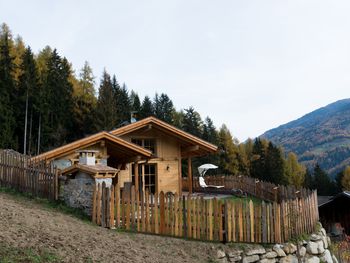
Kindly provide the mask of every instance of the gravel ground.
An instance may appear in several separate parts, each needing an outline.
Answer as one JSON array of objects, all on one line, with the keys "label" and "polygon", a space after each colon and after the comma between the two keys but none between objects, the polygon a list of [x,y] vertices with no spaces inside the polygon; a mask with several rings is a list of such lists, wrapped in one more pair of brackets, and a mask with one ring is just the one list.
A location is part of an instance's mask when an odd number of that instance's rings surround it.
[{"label": "gravel ground", "polygon": [[69,215],[59,212],[54,209],[46,207],[33,200],[0,192],[0,242],[15,248],[28,248],[38,251],[47,250],[55,254],[60,258],[61,262],[150,262],[154,263],[159,262],[214,262],[217,250],[224,245],[220,244],[192,241],[167,237],[120,232],[99,227]]}]

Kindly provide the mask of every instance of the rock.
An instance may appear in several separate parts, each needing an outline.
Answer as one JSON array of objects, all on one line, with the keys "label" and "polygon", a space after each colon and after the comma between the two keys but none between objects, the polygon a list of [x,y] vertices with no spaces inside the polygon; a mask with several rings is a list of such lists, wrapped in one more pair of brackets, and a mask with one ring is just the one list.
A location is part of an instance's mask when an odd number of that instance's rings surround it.
[{"label": "rock", "polygon": [[290,243],[287,243],[289,244],[285,244],[283,247],[283,251],[284,250],[286,254],[293,254],[297,249],[297,248],[294,244]]},{"label": "rock", "polygon": [[334,263],[338,263],[338,260],[335,256],[334,254],[332,257]]},{"label": "rock", "polygon": [[320,259],[316,256],[310,256],[305,259],[305,263],[320,263]]},{"label": "rock", "polygon": [[227,252],[228,257],[231,257],[229,258],[234,257],[241,256],[241,255],[243,252],[243,250],[235,249],[233,250],[231,250]]},{"label": "rock", "polygon": [[289,255],[285,257],[282,257],[279,262],[282,263],[298,263],[298,260],[296,256],[294,255]]},{"label": "rock", "polygon": [[326,232],[327,231],[323,228],[322,227],[320,231],[325,238],[327,236]]},{"label": "rock", "polygon": [[255,255],[265,254],[266,252],[265,248],[261,246],[256,246],[248,248],[245,250],[245,254],[248,256]]},{"label": "rock", "polygon": [[318,253],[318,244],[314,242],[311,241],[307,243],[306,249],[309,254],[317,255]]},{"label": "rock", "polygon": [[242,263],[249,263],[258,261],[260,259],[258,255],[250,255],[252,256],[247,256],[243,257],[243,259]]},{"label": "rock", "polygon": [[276,259],[275,258],[271,259],[265,258],[266,259],[262,259],[257,262],[261,263],[276,263]]},{"label": "rock", "polygon": [[329,248],[328,247],[328,241],[326,236],[322,236],[322,241],[325,249]]},{"label": "rock", "polygon": [[331,240],[329,236],[327,236],[327,241],[329,247],[331,244]]},{"label": "rock", "polygon": [[218,258],[216,262],[221,263],[228,263],[229,262],[227,258],[225,257],[220,259],[219,260]]},{"label": "rock", "polygon": [[299,250],[299,254],[302,258],[303,257],[306,255],[306,249],[303,245],[302,248],[301,246]]},{"label": "rock", "polygon": [[226,257],[226,253],[222,250],[221,249],[217,251],[217,258],[220,259]]},{"label": "rock", "polygon": [[232,257],[229,257],[230,262],[235,262],[243,260],[242,259],[242,257],[240,256],[236,256]]},{"label": "rock", "polygon": [[277,257],[278,256],[276,252],[274,251],[270,251],[272,252],[267,252],[265,255],[266,258],[268,259],[272,259]]},{"label": "rock", "polygon": [[320,258],[322,262],[331,263],[333,263],[333,260],[330,252],[327,248]]},{"label": "rock", "polygon": [[310,239],[312,241],[318,241],[322,239],[322,237],[320,235],[316,234],[311,234]]},{"label": "rock", "polygon": [[318,246],[318,254],[321,254],[325,252],[324,244],[322,240],[316,242]]},{"label": "rock", "polygon": [[275,251],[277,253],[278,257],[285,257],[286,255],[282,248],[281,249],[281,245],[277,244],[275,246],[274,244],[273,251]]}]

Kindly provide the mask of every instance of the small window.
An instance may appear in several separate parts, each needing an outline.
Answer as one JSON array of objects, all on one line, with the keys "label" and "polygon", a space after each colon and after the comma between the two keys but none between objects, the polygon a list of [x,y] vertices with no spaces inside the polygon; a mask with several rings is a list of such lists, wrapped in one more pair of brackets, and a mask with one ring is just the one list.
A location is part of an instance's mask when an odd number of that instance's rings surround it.
[{"label": "small window", "polygon": [[151,151],[154,155],[156,152],[156,140],[154,139],[137,139],[133,138],[132,140],[131,138],[131,142],[140,146],[146,149]]}]

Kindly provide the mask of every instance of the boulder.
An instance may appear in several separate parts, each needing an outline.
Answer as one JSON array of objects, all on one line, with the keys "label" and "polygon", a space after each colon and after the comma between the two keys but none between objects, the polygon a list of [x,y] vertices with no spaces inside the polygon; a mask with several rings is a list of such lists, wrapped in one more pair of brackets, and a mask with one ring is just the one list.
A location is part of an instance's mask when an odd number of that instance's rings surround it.
[{"label": "boulder", "polygon": [[330,251],[327,249],[326,249],[320,258],[322,262],[331,263],[333,263],[333,261]]},{"label": "boulder", "polygon": [[286,255],[282,248],[281,249],[281,245],[277,244],[275,246],[274,244],[273,251],[274,251],[276,252],[278,257],[285,257]]},{"label": "boulder", "polygon": [[274,251],[270,251],[272,252],[267,252],[265,255],[266,258],[268,259],[272,259],[277,257],[278,256],[276,252]]},{"label": "boulder", "polygon": [[334,256],[336,255],[332,255],[332,258],[334,263],[338,263],[338,259]]},{"label": "boulder", "polygon": [[249,263],[258,261],[260,259],[259,256],[260,255],[250,255],[252,256],[247,256],[243,257],[243,259],[242,263]]},{"label": "boulder", "polygon": [[315,234],[311,234],[310,239],[312,241],[318,241],[322,239],[321,235]]},{"label": "boulder", "polygon": [[294,244],[290,243],[288,243],[283,246],[283,250],[284,250],[286,254],[293,254],[297,249],[297,248]]},{"label": "boulder", "polygon": [[325,238],[327,236],[326,232],[327,231],[323,228],[322,227],[320,231]]},{"label": "boulder", "polygon": [[229,261],[232,262],[237,262],[242,260],[242,257],[237,255],[236,256],[230,257],[229,256]]},{"label": "boulder", "polygon": [[303,257],[306,255],[306,249],[303,245],[302,248],[301,246],[299,250],[299,254],[302,258]]},{"label": "boulder", "polygon": [[243,250],[235,249],[236,250],[231,250],[227,252],[228,257],[231,257],[229,258],[234,257],[241,256],[243,252]]},{"label": "boulder", "polygon": [[266,252],[265,248],[261,246],[257,245],[259,246],[248,247],[250,248],[245,249],[245,253],[247,256],[256,255],[265,254]]},{"label": "boulder", "polygon": [[298,260],[296,256],[294,255],[289,255],[285,257],[283,257],[278,261],[281,263],[298,263]]},{"label": "boulder", "polygon": [[276,263],[276,259],[275,258],[271,259],[265,258],[266,259],[262,259],[257,262],[261,263]]},{"label": "boulder", "polygon": [[329,248],[328,247],[328,241],[326,236],[322,236],[322,241],[325,249]]},{"label": "boulder", "polygon": [[318,250],[318,244],[315,242],[309,241],[307,244],[306,249],[309,254],[316,255],[319,253]]},{"label": "boulder", "polygon": [[226,257],[226,253],[222,250],[220,248],[217,252],[217,258],[220,259]]},{"label": "boulder", "polygon": [[321,254],[325,252],[324,244],[322,240],[316,242],[318,246],[318,254]]},{"label": "boulder", "polygon": [[320,259],[316,256],[310,256],[305,259],[305,263],[320,263]]}]

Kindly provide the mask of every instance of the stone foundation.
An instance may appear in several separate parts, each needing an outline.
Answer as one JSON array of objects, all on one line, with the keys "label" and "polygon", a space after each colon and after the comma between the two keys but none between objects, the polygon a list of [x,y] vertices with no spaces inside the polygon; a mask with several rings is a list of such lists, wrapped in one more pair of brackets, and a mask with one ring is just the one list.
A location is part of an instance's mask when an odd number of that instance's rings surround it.
[{"label": "stone foundation", "polygon": [[296,244],[291,243],[281,244],[276,244],[268,248],[258,245],[243,244],[241,249],[228,248],[228,246],[224,249],[217,251],[217,262],[223,262],[252,263],[252,262],[267,263],[298,263],[298,257],[300,258],[300,262],[309,263],[338,263],[338,261],[334,255],[332,255],[329,249],[330,244],[330,240],[323,227],[319,232],[311,235],[308,241],[303,241],[299,243],[299,252]]}]

